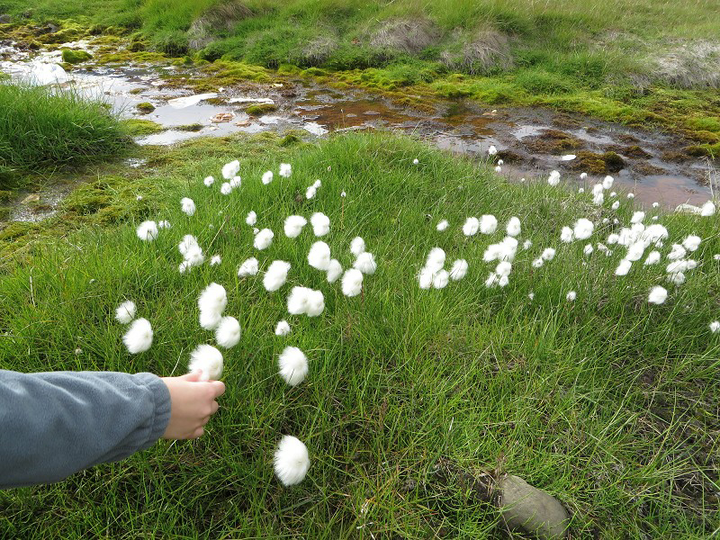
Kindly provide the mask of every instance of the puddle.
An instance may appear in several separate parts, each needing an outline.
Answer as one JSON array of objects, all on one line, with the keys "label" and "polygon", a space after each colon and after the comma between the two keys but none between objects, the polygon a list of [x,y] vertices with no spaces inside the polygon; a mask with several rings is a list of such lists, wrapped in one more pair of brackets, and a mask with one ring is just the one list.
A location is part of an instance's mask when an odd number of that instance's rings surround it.
[{"label": "puddle", "polygon": [[[269,131],[303,130],[315,137],[321,137],[332,131],[379,129],[401,130],[423,138],[448,151],[487,159],[488,148],[495,145],[506,161],[501,173],[511,178],[544,181],[551,170],[557,169],[566,180],[588,187],[605,176],[605,171],[580,182],[578,160],[563,161],[561,156],[586,151],[602,154],[612,149],[622,157],[624,169],[612,173],[618,185],[634,192],[638,201],[647,205],[657,202],[667,207],[674,207],[682,203],[702,204],[711,196],[707,181],[710,169],[707,163],[698,159],[677,163],[663,159],[664,151],[677,149],[683,143],[671,135],[649,132],[544,109],[515,108],[494,110],[466,100],[437,102],[432,113],[411,110],[359,89],[339,90],[320,86],[311,81],[287,79],[281,84],[262,84],[243,81],[233,88],[220,88],[215,92],[195,95],[188,89],[168,85],[167,76],[199,77],[195,69],[165,65],[144,65],[102,66],[87,62],[66,73],[57,64],[62,60],[60,51],[31,52],[18,49],[12,43],[0,42],[0,69],[18,80],[52,83],[107,102],[120,117],[152,120],[165,128],[161,133],[136,138],[142,145],[168,145],[202,136],[226,136],[237,132],[254,133]],[[548,131],[572,138],[577,146],[549,151],[538,151],[534,142],[544,137]],[[11,219],[32,220],[46,218],[63,196],[60,189],[58,197],[50,197],[40,206],[50,208],[47,214],[19,207]],[[249,116],[244,109],[254,104],[272,104],[278,108],[271,113],[257,117]],[[81,48],[93,53],[92,41],[62,44],[65,48]],[[148,114],[139,112],[136,105],[148,102],[156,108]],[[622,154],[629,147],[640,147],[631,155]]]}]

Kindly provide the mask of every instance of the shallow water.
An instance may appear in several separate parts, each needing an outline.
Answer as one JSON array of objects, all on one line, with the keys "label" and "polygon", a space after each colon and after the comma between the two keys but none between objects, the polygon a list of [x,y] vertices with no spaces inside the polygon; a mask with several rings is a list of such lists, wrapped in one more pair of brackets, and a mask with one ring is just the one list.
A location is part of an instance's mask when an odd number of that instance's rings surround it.
[{"label": "shallow water", "polygon": [[[121,117],[151,120],[166,128],[163,132],[138,138],[137,143],[145,145],[168,145],[201,136],[224,136],[237,132],[255,133],[266,131],[304,130],[312,136],[321,137],[332,131],[379,129],[399,130],[416,135],[446,150],[488,160],[487,150],[492,145],[508,156],[500,174],[511,180],[544,181],[553,169],[559,170],[564,178],[587,188],[603,177],[604,173],[581,181],[572,161],[562,161],[561,156],[585,150],[601,154],[611,148],[623,157],[626,167],[614,174],[617,186],[633,192],[639,202],[648,205],[656,201],[669,208],[682,203],[703,204],[711,195],[708,185],[714,171],[705,160],[692,159],[679,163],[664,160],[663,151],[678,149],[680,142],[676,137],[543,109],[513,108],[494,110],[469,101],[437,101],[431,113],[407,109],[377,95],[360,90],[340,91],[305,80],[288,79],[282,84],[264,84],[241,82],[235,87],[217,89],[217,98],[208,103],[206,95],[194,97],[191,91],[167,80],[172,76],[202,77],[195,69],[163,65],[98,66],[90,62],[73,69],[59,86],[73,88],[84,95],[105,100]],[[18,80],[31,80],[33,71],[60,61],[60,51],[33,53],[24,52],[7,43],[0,43],[0,69]],[[533,151],[528,147],[549,130],[560,131],[578,141],[579,148],[554,152]],[[12,219],[33,220],[51,215],[64,190],[59,190],[60,196],[50,192],[42,201],[43,212],[33,212],[20,204]],[[279,109],[267,115],[252,118],[244,109],[254,103],[274,103]],[[618,147],[638,146],[647,154],[641,158],[622,155]],[[148,114],[141,114],[136,107],[143,102],[151,102],[156,109]],[[78,42],[63,45],[93,51],[92,43]],[[195,130],[177,129],[196,124]]]}]

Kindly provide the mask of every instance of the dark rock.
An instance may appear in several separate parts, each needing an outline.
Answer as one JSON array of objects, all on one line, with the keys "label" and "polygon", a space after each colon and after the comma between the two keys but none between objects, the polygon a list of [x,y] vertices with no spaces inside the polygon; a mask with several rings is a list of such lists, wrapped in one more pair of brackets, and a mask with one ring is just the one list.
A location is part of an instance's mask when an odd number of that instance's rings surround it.
[{"label": "dark rock", "polygon": [[498,485],[499,493],[498,502],[503,519],[511,529],[518,529],[534,535],[541,540],[550,540],[566,538],[569,522],[569,514],[557,499],[545,492],[532,486],[520,477],[512,475],[507,475],[499,480]]}]

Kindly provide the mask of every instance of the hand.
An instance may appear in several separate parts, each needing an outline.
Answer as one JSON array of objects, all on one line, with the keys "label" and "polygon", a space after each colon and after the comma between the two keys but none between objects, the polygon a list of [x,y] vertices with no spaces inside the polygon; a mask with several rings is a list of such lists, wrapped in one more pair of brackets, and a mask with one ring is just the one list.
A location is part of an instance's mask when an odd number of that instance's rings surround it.
[{"label": "hand", "polygon": [[201,371],[197,371],[192,373],[177,377],[166,377],[161,379],[169,389],[171,400],[171,416],[163,438],[168,439],[192,439],[200,437],[204,432],[204,426],[218,409],[220,405],[214,400],[225,392],[225,386],[223,382],[218,381],[200,382]]}]

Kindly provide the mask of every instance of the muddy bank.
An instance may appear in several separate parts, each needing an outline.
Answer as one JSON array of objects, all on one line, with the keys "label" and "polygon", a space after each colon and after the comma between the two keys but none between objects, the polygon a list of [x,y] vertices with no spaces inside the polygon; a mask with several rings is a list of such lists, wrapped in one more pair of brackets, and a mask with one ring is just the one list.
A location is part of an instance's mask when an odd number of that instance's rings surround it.
[{"label": "muddy bank", "polygon": [[[212,79],[198,68],[165,61],[150,63],[104,63],[96,60],[99,47],[88,40],[59,45],[57,49],[36,51],[8,41],[0,42],[0,69],[15,79],[70,88],[87,96],[105,100],[120,116],[139,125],[137,142],[142,145],[166,145],[201,136],[224,136],[238,132],[300,132],[311,138],[338,131],[379,129],[398,130],[418,136],[446,150],[490,161],[487,151],[493,145],[500,151],[491,161],[503,160],[500,173],[512,180],[544,181],[553,169],[559,170],[566,181],[586,187],[611,173],[621,188],[634,193],[638,201],[649,205],[655,201],[668,208],[682,203],[701,204],[710,198],[716,172],[706,158],[693,157],[678,151],[686,145],[679,136],[637,129],[542,108],[488,108],[470,100],[424,100],[421,109],[404,106],[380,94],[358,89],[338,89],[319,84],[310,77],[274,76],[270,82],[237,81],[229,86],[212,85]],[[39,194],[40,201],[32,200],[41,213],[31,211],[29,204],[20,204],[10,219],[29,220],[51,214],[65,190],[59,193]],[[62,49],[90,52],[92,58],[67,70],[62,68]],[[207,80],[212,91],[197,93],[198,80]],[[587,173],[587,179],[580,180],[581,173]]]}]

